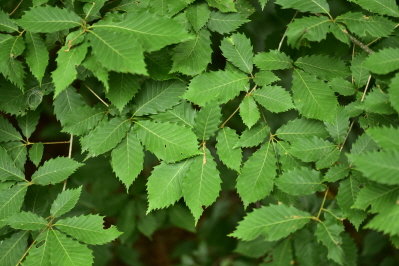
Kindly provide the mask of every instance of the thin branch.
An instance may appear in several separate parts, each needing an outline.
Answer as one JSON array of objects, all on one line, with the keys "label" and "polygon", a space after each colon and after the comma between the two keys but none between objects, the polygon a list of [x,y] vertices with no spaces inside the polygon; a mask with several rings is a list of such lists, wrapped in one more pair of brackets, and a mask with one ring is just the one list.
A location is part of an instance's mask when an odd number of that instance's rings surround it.
[{"label": "thin branch", "polygon": [[361,102],[363,102],[368,88],[370,81],[372,76],[370,75],[369,74],[368,80],[363,93],[361,100]]},{"label": "thin branch", "polygon": [[236,110],[223,122],[221,126],[219,126],[219,128],[223,128],[225,125],[234,115],[240,108],[240,106],[238,106]]},{"label": "thin branch", "polygon": [[45,142],[41,144],[66,144],[71,142],[69,141],[61,141],[59,142]]},{"label": "thin branch", "polygon": [[280,51],[281,48],[284,40],[286,36],[286,34],[288,30],[288,25],[291,24],[299,12],[299,10],[296,11],[296,12],[287,26],[287,27],[280,42],[278,47],[278,51]]},{"label": "thin branch", "polygon": [[326,199],[329,189],[328,186],[325,192],[324,198],[323,199],[322,204],[318,213],[317,218],[318,220],[321,214],[322,209],[323,210]]},{"label": "thin branch", "polygon": [[[72,152],[73,138],[73,134],[71,134],[70,139],[70,143],[69,147],[68,158],[72,159],[71,158]],[[66,190],[66,186],[68,178],[64,180],[64,183],[62,191],[65,191]]]},{"label": "thin branch", "polygon": [[19,3],[9,15],[9,16],[14,15],[12,14],[16,12],[16,11],[22,3],[24,0],[21,0]]},{"label": "thin branch", "polygon": [[374,53],[368,46],[364,44],[353,36],[345,29],[341,30],[347,35],[348,35],[348,36],[353,43],[357,45],[369,54],[373,54]]},{"label": "thin branch", "polygon": [[102,99],[89,87],[84,83],[83,84],[84,86],[98,98],[102,103],[108,107],[109,107],[109,104],[108,104]]}]

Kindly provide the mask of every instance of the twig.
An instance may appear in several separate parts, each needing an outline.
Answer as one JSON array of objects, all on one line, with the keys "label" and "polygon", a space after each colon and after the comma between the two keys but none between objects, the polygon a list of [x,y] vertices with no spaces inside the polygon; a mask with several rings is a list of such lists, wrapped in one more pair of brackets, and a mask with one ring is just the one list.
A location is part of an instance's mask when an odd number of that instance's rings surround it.
[{"label": "twig", "polygon": [[84,83],[83,84],[84,86],[98,98],[102,103],[108,107],[109,107],[109,104],[108,104],[103,100],[89,87]]},{"label": "twig", "polygon": [[22,3],[24,0],[21,0],[19,3],[9,15],[9,16],[14,15],[12,14],[16,12],[16,11]]},{"label": "twig", "polygon": [[373,54],[374,53],[368,46],[364,44],[353,36],[345,29],[341,30],[346,34],[347,34],[350,39],[353,43],[357,45],[369,54]]},{"label": "twig", "polygon": [[318,213],[317,218],[318,220],[321,214],[321,212],[324,207],[325,201],[329,190],[328,186],[325,192],[325,193],[322,203],[322,204]]},{"label": "twig", "polygon": [[299,11],[298,9],[296,12],[287,26],[287,27],[280,42],[278,47],[278,51],[280,51],[282,44],[286,36],[286,34],[288,30],[288,25],[291,24],[297,15]]},{"label": "twig", "polygon": [[[73,138],[73,134],[71,134],[70,139],[70,143],[69,147],[68,158],[72,159],[71,158],[72,152]],[[64,183],[62,191],[65,191],[68,178],[64,180]]]},{"label": "twig", "polygon": [[225,125],[234,115],[240,108],[240,106],[238,106],[236,110],[223,122],[221,126],[219,126],[219,128],[223,128]]}]

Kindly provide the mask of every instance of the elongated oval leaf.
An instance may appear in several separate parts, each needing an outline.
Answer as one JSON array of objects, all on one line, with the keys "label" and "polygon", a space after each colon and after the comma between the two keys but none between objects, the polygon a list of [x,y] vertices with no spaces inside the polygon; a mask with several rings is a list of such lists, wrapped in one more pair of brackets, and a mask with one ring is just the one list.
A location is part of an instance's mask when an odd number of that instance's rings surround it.
[{"label": "elongated oval leaf", "polygon": [[329,13],[329,6],[326,0],[276,0],[276,4],[280,5],[284,8],[290,8],[297,9],[303,12],[320,13],[330,14]]},{"label": "elongated oval leaf", "polygon": [[76,204],[81,194],[82,190],[82,186],[80,186],[80,187],[63,191],[59,194],[52,204],[50,210],[50,214],[54,217],[59,217],[64,214],[71,210]]},{"label": "elongated oval leaf", "polygon": [[294,108],[290,94],[281,87],[279,86],[266,86],[254,91],[252,94],[256,101],[260,103],[264,107],[268,110],[275,113],[284,112],[290,109]]},{"label": "elongated oval leaf", "polygon": [[0,165],[0,179],[1,181],[10,180],[15,180],[19,181],[26,180],[22,171],[16,167],[15,167],[12,159],[5,149],[2,147],[0,147],[0,158],[1,156]]},{"label": "elongated oval leaf", "polygon": [[[275,50],[271,50],[268,52],[261,52],[257,54],[254,58],[254,62],[259,69],[263,70],[271,70],[286,69],[292,67],[292,59],[283,52],[282,52]],[[264,84],[267,85],[269,84]]]},{"label": "elongated oval leaf", "polygon": [[195,119],[195,123],[193,128],[199,140],[203,142],[209,139],[217,130],[220,123],[221,114],[221,110],[220,105],[214,102],[210,102],[202,108],[197,114]]},{"label": "elongated oval leaf", "polygon": [[241,164],[242,152],[240,148],[233,149],[234,145],[238,142],[238,136],[234,130],[228,127],[222,127],[219,131],[216,139],[218,143],[216,145],[217,153],[221,161],[228,167],[240,173]]},{"label": "elongated oval leaf", "polygon": [[76,169],[83,165],[70,158],[64,157],[56,157],[58,158],[51,159],[43,164],[32,176],[31,182],[35,184],[45,185],[58,183],[68,178],[71,174],[75,172]]},{"label": "elongated oval leaf", "polygon": [[207,25],[210,30],[213,31],[223,34],[231,32],[235,30],[243,24],[249,21],[242,14],[238,13],[224,13],[217,11],[212,11],[211,14],[210,18]]},{"label": "elongated oval leaf", "polygon": [[22,212],[17,213],[5,219],[8,225],[9,225],[13,228],[17,229],[30,230],[42,230],[48,226],[48,222],[43,218],[38,216],[35,214],[31,212],[26,212],[22,211]]},{"label": "elongated oval leaf", "polygon": [[285,192],[289,193],[291,195],[299,195],[297,196],[313,194],[317,191],[322,191],[327,187],[322,184],[322,177],[318,171],[307,168],[301,168],[299,169],[297,168],[291,171],[285,172],[277,178],[275,182],[278,187]]},{"label": "elongated oval leaf", "polygon": [[253,68],[253,64],[252,60],[253,56],[252,48],[250,40],[243,34],[237,33],[223,39],[220,47],[224,56],[234,65],[243,71],[249,74],[252,73]]}]

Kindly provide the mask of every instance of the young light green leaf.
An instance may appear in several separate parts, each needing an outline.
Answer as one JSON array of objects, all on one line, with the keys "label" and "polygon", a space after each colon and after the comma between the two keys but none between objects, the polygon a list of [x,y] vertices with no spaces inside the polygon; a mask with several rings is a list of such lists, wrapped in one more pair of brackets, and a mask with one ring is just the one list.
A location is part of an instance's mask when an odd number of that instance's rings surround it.
[{"label": "young light green leaf", "polygon": [[70,85],[67,89],[62,91],[55,99],[53,103],[54,107],[54,112],[58,120],[60,121],[61,125],[65,125],[66,121],[66,118],[69,113],[70,112],[81,106],[82,106],[86,105],[83,100],[81,94],[78,94],[75,89],[71,86]]},{"label": "young light green leaf", "polygon": [[304,118],[299,118],[294,120],[291,120],[284,125],[279,128],[276,132],[277,136],[282,139],[290,142],[302,137],[311,137],[315,136],[321,138],[328,138],[328,133],[325,128],[322,122],[316,120],[312,120]]},{"label": "young light green leaf", "polygon": [[2,10],[0,12],[0,30],[8,33],[12,33],[18,31],[18,27],[14,21],[9,18],[9,14],[8,14]]},{"label": "young light green leaf", "polygon": [[238,13],[224,13],[217,11],[212,11],[211,14],[210,18],[207,25],[210,30],[218,33],[223,34],[235,31],[238,28],[243,24],[247,22],[249,22],[249,20],[245,18],[242,14]]},{"label": "young light green leaf", "polygon": [[241,148],[233,149],[234,146],[239,140],[238,136],[234,130],[228,127],[224,127],[219,130],[216,140],[218,142],[215,146],[217,150],[217,153],[221,161],[228,167],[240,173],[242,154]]},{"label": "young light green leaf", "polygon": [[139,121],[141,122],[136,122],[137,138],[147,147],[145,148],[155,154],[159,159],[163,160],[167,163],[172,163],[195,155],[200,154],[197,148],[197,144],[196,137],[190,129],[176,124],[168,123],[157,123],[150,121]]},{"label": "young light green leaf", "polygon": [[270,131],[270,129],[268,125],[264,123],[259,123],[250,129],[246,129],[242,134],[240,138],[234,146],[233,148],[242,147],[253,147],[258,145],[261,143],[266,140],[266,139],[269,135]]},{"label": "young light green leaf", "polygon": [[21,211],[23,212],[16,213],[13,215],[5,219],[8,225],[15,229],[30,230],[42,230],[48,226],[48,222],[43,218],[31,212],[27,212]]},{"label": "young light green leaf", "polygon": [[329,6],[326,0],[277,0],[275,4],[281,5],[284,9],[290,8],[299,10],[303,12],[320,13],[330,14],[329,13]]},{"label": "young light green leaf", "polygon": [[395,185],[399,184],[399,181],[397,177],[399,173],[399,167],[398,163],[399,157],[399,151],[395,150],[384,150],[382,151],[375,151],[364,153],[358,155],[352,154],[346,155],[353,161],[355,165],[357,170],[361,171],[367,178],[376,182],[391,185]]},{"label": "young light green leaf", "polygon": [[68,178],[71,174],[75,172],[76,169],[83,165],[70,158],[64,157],[56,157],[58,158],[51,159],[45,162],[32,176],[31,182],[35,184],[43,185],[54,184],[62,181]]},{"label": "young light green leaf", "polygon": [[195,118],[195,123],[193,129],[199,140],[203,142],[209,139],[218,129],[220,123],[220,119],[222,115],[221,113],[221,109],[220,105],[214,102],[210,102],[203,107],[201,109],[197,114]]},{"label": "young light green leaf", "polygon": [[129,120],[122,117],[115,117],[101,124],[89,133],[85,138],[85,147],[83,148],[88,148],[89,152],[86,159],[90,157],[97,156],[110,150],[114,148],[117,144],[121,142],[129,128],[131,124]]},{"label": "young light green leaf", "polygon": [[224,103],[232,99],[239,94],[239,92],[245,89],[245,85],[248,83],[249,79],[244,73],[240,73],[227,71],[220,71],[216,71],[202,74],[197,76],[192,79],[189,85],[188,90],[183,96],[186,99],[192,102],[201,106],[204,106],[205,104],[214,100],[218,100],[220,103]]},{"label": "young light green leaf", "polygon": [[362,210],[366,210],[371,205],[369,212],[374,213],[381,212],[387,208],[396,204],[397,197],[399,196],[399,187],[395,185],[395,186],[381,184],[373,182],[369,182],[364,188],[360,189],[360,191],[353,206],[353,208]]},{"label": "young light green leaf", "polygon": [[285,172],[275,180],[276,185],[282,190],[287,193],[291,195],[296,195],[300,196],[313,194],[317,191],[322,191],[326,189],[326,186],[322,184],[322,178],[320,172],[312,169],[306,168],[296,168],[290,171]]},{"label": "young light green leaf", "polygon": [[97,61],[101,63],[103,67],[113,71],[127,73],[147,75],[147,71],[145,68],[143,49],[140,42],[130,42],[131,39],[135,39],[133,35],[128,34],[126,38],[126,33],[116,32],[112,32],[102,29],[97,29],[89,33],[88,38],[92,47],[92,53],[95,57]]},{"label": "young light green leaf", "polygon": [[324,122],[326,128],[330,135],[337,144],[339,144],[343,143],[349,129],[349,116],[346,111],[344,107],[338,105],[337,109],[333,123],[328,122]]},{"label": "young light green leaf", "polygon": [[249,129],[254,125],[255,125],[260,118],[260,113],[257,105],[252,95],[245,96],[241,103],[239,107],[240,107],[240,115],[244,123]]},{"label": "young light green leaf", "polygon": [[252,94],[256,101],[268,110],[275,113],[284,112],[295,107],[292,102],[290,94],[280,86],[274,85],[276,86],[265,86],[260,89],[255,90]]},{"label": "young light green leaf", "polygon": [[24,136],[28,139],[29,139],[33,132],[34,132],[39,121],[40,115],[40,111],[38,110],[33,111],[27,112],[25,116],[19,117],[17,118],[18,124],[21,129]]},{"label": "young light green leaf", "polygon": [[214,7],[218,9],[222,12],[237,12],[236,8],[235,7],[235,2],[233,2],[229,0],[205,0],[208,2],[209,6]]},{"label": "young light green leaf", "polygon": [[266,86],[271,84],[276,81],[280,80],[273,72],[269,71],[264,71],[262,70],[255,74],[254,82],[259,86]]},{"label": "young light green leaf", "polygon": [[1,35],[0,42],[0,71],[5,77],[22,90],[24,90],[24,78],[25,74],[24,67],[21,61],[17,60],[17,57],[21,55],[25,48],[25,43],[21,36]]},{"label": "young light green leaf", "polygon": [[316,77],[295,68],[293,75],[293,86],[292,84],[293,97],[295,104],[299,111],[303,116],[329,122],[333,122],[336,108],[338,104],[337,98],[332,90],[322,81],[317,79]]},{"label": "young light green leaf", "polygon": [[20,19],[16,21],[20,26],[28,31],[35,32],[54,32],[66,29],[75,28],[73,27],[81,26],[82,20],[77,14],[72,12],[67,9],[62,9],[58,7],[54,7],[47,5],[43,7],[41,6],[33,8],[30,10],[25,12],[25,15]]},{"label": "young light green leaf", "polygon": [[399,233],[399,227],[397,222],[396,222],[399,218],[399,205],[394,205],[394,206],[387,208],[380,213],[375,216],[370,222],[366,224],[365,228],[373,229],[384,232],[386,234],[394,235],[398,235]]},{"label": "young light green leaf", "polygon": [[325,80],[330,80],[334,78],[345,78],[350,75],[349,68],[345,65],[343,61],[339,60],[339,58],[322,55],[312,55],[298,58],[295,64],[296,66],[301,68],[307,72],[311,74],[315,75]]},{"label": "young light green leaf", "polygon": [[44,149],[44,145],[40,142],[36,143],[34,143],[29,150],[29,156],[30,160],[36,165],[36,168],[40,163],[42,159]]},{"label": "young light green leaf", "polygon": [[348,175],[350,170],[348,166],[349,165],[343,164],[339,165],[336,165],[330,168],[326,173],[324,177],[324,181],[331,182],[335,182],[341,179],[344,179]]},{"label": "young light green leaf", "polygon": [[68,266],[72,265],[75,266],[83,266],[92,265],[93,261],[93,257],[92,252],[87,246],[76,241],[68,237],[57,230],[49,230],[47,239],[46,244],[49,248],[50,254],[56,254],[55,256],[53,255],[50,256],[51,261],[51,265]]},{"label": "young light green leaf", "polygon": [[317,235],[318,242],[322,242],[326,246],[328,250],[328,258],[331,259],[341,265],[343,265],[345,258],[343,250],[341,246],[342,242],[342,237],[341,239],[340,233],[344,231],[344,228],[341,222],[334,217],[330,213],[324,212],[325,217],[325,221],[320,221],[317,226],[315,233],[316,237]]},{"label": "young light green leaf", "polygon": [[211,56],[212,52],[211,45],[210,33],[207,29],[202,29],[196,34],[195,39],[180,43],[175,47],[173,51],[172,58],[173,63],[172,68],[169,72],[179,72],[184,74],[193,76],[201,73],[205,71],[208,65],[211,61]]},{"label": "young light green leaf", "polygon": [[20,141],[22,140],[22,136],[20,134],[5,117],[1,116],[0,117],[0,142],[16,141],[16,140]]},{"label": "young light green leaf", "polygon": [[57,197],[52,204],[50,209],[50,213],[53,217],[57,218],[70,211],[76,204],[79,199],[80,196],[82,191],[82,186],[79,187],[75,189],[69,189],[61,192]]},{"label": "young light green leaf", "polygon": [[391,72],[394,71],[399,68],[399,49],[395,48],[387,48],[379,51],[369,56],[364,62],[364,67],[371,71],[372,72],[379,74],[386,74]]},{"label": "young light green leaf", "polygon": [[48,64],[49,58],[49,54],[47,50],[44,42],[41,37],[37,34],[28,31],[25,35],[26,48],[25,55],[26,61],[32,73],[37,79],[40,83],[41,82],[45,72],[45,70]]},{"label": "young light green leaf", "polygon": [[247,38],[244,34],[236,33],[224,38],[221,43],[220,49],[222,50],[223,56],[227,58],[230,62],[241,70],[249,74],[251,74],[253,70],[253,60],[252,62],[253,54],[253,50],[250,39]]},{"label": "young light green leaf", "polygon": [[109,89],[106,96],[111,102],[114,106],[115,105],[121,112],[125,106],[134,96],[138,92],[140,88],[140,77],[136,75],[133,75],[129,73],[121,73],[111,72],[109,76]]},{"label": "young light green leaf", "polygon": [[195,223],[196,225],[203,211],[203,206],[210,206],[217,198],[221,189],[221,180],[219,176],[219,172],[213,157],[208,149],[205,149],[203,154],[192,159],[193,161],[186,175],[183,179],[182,188],[182,192],[185,201],[195,219]]},{"label": "young light green leaf", "polygon": [[210,17],[211,12],[207,3],[203,2],[196,2],[191,5],[188,6],[186,10],[186,16],[187,18],[190,22],[196,32],[197,32],[204,26],[205,26],[208,21]]},{"label": "young light green leaf", "polygon": [[65,120],[65,124],[63,128],[62,132],[67,132],[71,134],[78,135],[83,135],[85,134],[99,123],[100,120],[104,117],[106,112],[104,108],[100,108],[96,107],[92,108],[86,105],[84,106],[80,106],[71,110],[66,116]]},{"label": "young light green leaf", "polygon": [[314,162],[318,161],[322,158],[328,156],[328,154],[332,152],[332,150],[336,148],[335,144],[327,140],[313,136],[313,138],[299,138],[292,142],[292,147],[289,152],[298,158],[305,162]]},{"label": "young light green leaf", "polygon": [[25,178],[23,172],[18,168],[14,166],[14,163],[12,159],[5,149],[2,147],[0,147],[0,158],[1,156],[0,165],[0,179],[1,181],[10,180],[15,180],[20,181],[25,180]]},{"label": "young light green leaf", "polygon": [[301,228],[310,221],[311,214],[301,211],[294,207],[283,204],[276,205],[262,206],[261,208],[257,209],[247,215],[239,224],[236,230],[229,235],[246,241],[254,240],[261,235],[265,237],[267,241],[271,241],[278,240],[285,237]]},{"label": "young light green leaf", "polygon": [[0,264],[6,266],[17,265],[21,257],[24,253],[27,247],[28,242],[27,242],[29,235],[29,231],[21,231],[19,232],[14,234],[9,238],[3,240],[0,246]]},{"label": "young light green leaf", "polygon": [[334,78],[336,79],[332,79],[328,84],[332,90],[342,95],[346,96],[350,96],[356,93],[356,87],[350,82],[342,78]]},{"label": "young light green leaf", "polygon": [[118,178],[119,178],[126,187],[128,189],[135,179],[140,173],[143,168],[144,155],[143,148],[141,144],[134,133],[130,130],[125,138],[116,148],[112,150],[111,155],[112,159],[111,162],[113,170]]},{"label": "young light green leaf", "polygon": [[159,113],[155,115],[152,115],[151,118],[160,122],[165,121],[172,122],[192,128],[194,125],[195,118],[197,114],[197,112],[192,106],[192,104],[186,101],[182,101],[181,103],[175,106],[171,109],[163,113]]},{"label": "young light green leaf", "polygon": [[269,195],[273,188],[274,184],[274,180],[276,176],[277,162],[271,142],[267,142],[261,146],[261,148],[254,153],[244,164],[241,170],[241,174],[238,176],[236,188],[243,202],[245,207],[250,203],[260,200]]},{"label": "young light green leaf", "polygon": [[374,128],[370,128],[366,131],[368,135],[372,137],[373,140],[377,142],[377,144],[385,150],[399,150],[399,139],[396,137],[399,136],[399,131],[397,128],[389,127],[372,127]]},{"label": "young light green leaf", "polygon": [[4,219],[20,211],[20,209],[22,206],[23,202],[28,186],[24,183],[15,184],[12,188],[1,191],[0,192],[0,226],[4,226]]},{"label": "young light green leaf", "polygon": [[293,62],[291,58],[283,52],[281,52],[277,50],[271,50],[268,52],[261,52],[257,54],[254,58],[254,62],[257,67],[262,70],[274,70],[291,68],[292,66],[292,62]]},{"label": "young light green leaf", "polygon": [[188,171],[193,160],[189,159],[178,163],[170,164],[166,164],[165,162],[161,162],[161,164],[155,167],[150,176],[147,183],[148,199],[149,204],[147,212],[148,213],[153,210],[165,208],[172,205],[182,197],[182,190],[181,186],[183,179]]},{"label": "young light green leaf", "polygon": [[[183,42],[192,39],[192,36],[187,33],[179,23],[165,16],[159,16],[155,14],[147,12],[137,12],[133,11],[126,14],[123,20],[119,21],[110,21],[112,20],[98,22],[89,28],[100,29],[103,35],[103,30],[109,31],[112,38],[115,38],[115,43],[119,42],[124,45],[126,44],[120,40],[126,40],[127,50],[133,49],[132,44],[127,42],[132,39],[138,40],[137,44],[141,43],[146,52],[156,51],[168,45]],[[126,38],[126,34],[130,34],[131,38]],[[98,56],[103,56],[100,52]],[[113,32],[117,32],[116,36]]]},{"label": "young light green leaf", "polygon": [[76,216],[63,219],[59,220],[53,225],[61,231],[75,238],[80,241],[84,242],[88,244],[97,245],[101,245],[111,241],[118,237],[122,233],[118,231],[116,227],[111,226],[110,228],[106,229],[103,228],[103,216],[89,214],[89,215]]},{"label": "young light green leaf", "polygon": [[364,8],[374,13],[377,13],[381,15],[386,15],[390,16],[399,17],[399,9],[395,1],[393,0],[358,0],[355,2]]},{"label": "young light green leaf", "polygon": [[142,88],[136,96],[134,101],[135,105],[133,107],[133,116],[139,116],[149,114],[156,114],[164,111],[171,108],[179,103],[181,99],[182,94],[186,91],[186,85],[184,82],[177,80],[163,81],[159,81],[149,80],[144,83]]},{"label": "young light green leaf", "polygon": [[[313,16],[309,17],[305,17],[294,20],[290,25],[287,31],[287,38],[288,38],[287,42],[291,47],[295,48],[299,48],[303,40],[306,39],[309,41],[314,41],[319,42],[324,39],[329,31],[329,27],[332,23],[330,19],[326,16]],[[302,1],[300,0],[296,0],[297,2]]]}]

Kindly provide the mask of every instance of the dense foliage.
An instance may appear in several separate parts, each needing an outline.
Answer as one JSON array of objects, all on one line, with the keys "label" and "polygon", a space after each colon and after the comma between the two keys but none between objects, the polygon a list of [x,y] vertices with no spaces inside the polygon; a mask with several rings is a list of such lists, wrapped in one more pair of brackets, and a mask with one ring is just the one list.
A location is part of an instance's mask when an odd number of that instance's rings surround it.
[{"label": "dense foliage", "polygon": [[394,0],[171,0],[32,0],[0,2],[0,180],[0,265],[77,265],[221,265],[225,266],[328,265],[399,265],[399,227],[399,73],[399,8]]}]

